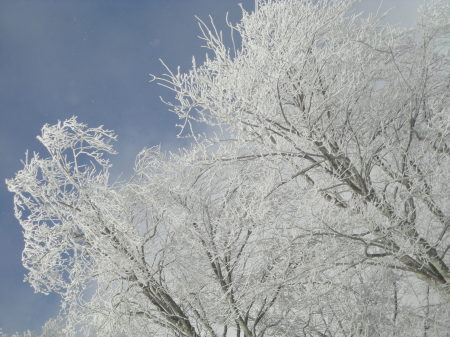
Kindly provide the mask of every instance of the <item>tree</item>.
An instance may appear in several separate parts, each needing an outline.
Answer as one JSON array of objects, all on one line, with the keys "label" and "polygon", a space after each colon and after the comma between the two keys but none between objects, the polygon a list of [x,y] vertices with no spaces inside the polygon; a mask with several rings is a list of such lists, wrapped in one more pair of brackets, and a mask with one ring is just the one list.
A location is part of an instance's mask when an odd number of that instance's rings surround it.
[{"label": "tree", "polygon": [[[381,25],[378,18],[363,18],[348,14],[351,2],[269,1],[262,3],[256,13],[245,13],[242,22],[232,29],[242,37],[242,47],[233,55],[226,49],[221,36],[201,23],[206,44],[213,56],[201,66],[194,65],[189,74],[171,73],[156,80],[175,91],[178,102],[170,107],[185,121],[181,131],[192,132],[192,121],[226,128],[237,144],[260,147],[245,160],[263,156],[277,157],[292,171],[284,177],[283,185],[301,178],[329,202],[342,210],[346,222],[354,216],[369,215],[371,224],[365,231],[356,233],[353,222],[347,230],[342,223],[332,230],[334,235],[360,242],[365,248],[366,257],[389,257],[439,291],[448,294],[449,270],[443,258],[448,249],[446,240],[449,226],[447,189],[449,145],[449,60],[448,56],[449,2],[434,2],[425,7],[417,29],[405,31]],[[329,219],[328,227],[337,222]],[[381,252],[371,254],[372,248]]]},{"label": "tree", "polygon": [[[48,157],[32,156],[14,178],[7,181],[10,190],[15,193],[16,215],[24,229],[25,245],[22,262],[29,271],[27,279],[37,291],[59,293],[62,298],[62,321],[51,321],[46,328],[47,335],[58,330],[69,336],[79,331],[89,336],[278,336],[445,336],[450,327],[450,276],[449,271],[450,179],[450,54],[450,4],[446,1],[432,1],[423,10],[416,29],[403,30],[384,25],[378,17],[365,18],[352,12],[353,1],[324,1],[260,0],[254,13],[243,12],[243,20],[230,29],[240,37],[240,46],[228,49],[219,32],[199,21],[209,56],[200,67],[194,63],[189,73],[172,72],[154,79],[175,92],[177,102],[167,104],[183,121],[180,133],[194,138],[192,149],[165,156],[158,148],[145,149],[138,155],[133,176],[127,182],[109,183],[107,154],[113,154],[114,133],[101,127],[89,128],[74,118],[44,128],[39,139],[48,150]],[[199,124],[211,125],[215,136],[199,136],[196,130]]]}]

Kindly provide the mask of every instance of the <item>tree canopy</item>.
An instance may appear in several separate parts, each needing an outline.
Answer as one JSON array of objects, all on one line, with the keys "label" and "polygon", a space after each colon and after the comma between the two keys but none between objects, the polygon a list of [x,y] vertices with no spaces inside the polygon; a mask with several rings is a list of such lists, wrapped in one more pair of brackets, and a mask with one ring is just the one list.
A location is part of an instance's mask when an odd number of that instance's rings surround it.
[{"label": "tree canopy", "polygon": [[[208,48],[206,60],[185,73],[170,70],[152,80],[172,90],[175,98],[166,102],[180,118],[180,135],[192,138],[192,147],[174,154],[162,153],[158,147],[145,149],[137,156],[133,175],[127,181],[111,182],[108,155],[114,154],[115,133],[102,127],[91,128],[74,118],[44,127],[39,138],[48,153],[28,155],[20,172],[6,183],[15,196],[16,215],[24,230],[23,264],[29,271],[26,278],[37,291],[60,293],[62,300],[61,316],[45,325],[43,335],[130,336],[248,337],[297,336],[446,336],[450,328],[450,187],[450,4],[447,0],[430,1],[423,7],[417,25],[409,30],[385,25],[380,17],[357,14],[353,9],[354,1],[260,0],[254,13],[243,10],[242,20],[235,25],[229,24],[232,39],[229,45],[215,27],[199,21],[204,45]],[[197,131],[208,125],[207,135]]]}]

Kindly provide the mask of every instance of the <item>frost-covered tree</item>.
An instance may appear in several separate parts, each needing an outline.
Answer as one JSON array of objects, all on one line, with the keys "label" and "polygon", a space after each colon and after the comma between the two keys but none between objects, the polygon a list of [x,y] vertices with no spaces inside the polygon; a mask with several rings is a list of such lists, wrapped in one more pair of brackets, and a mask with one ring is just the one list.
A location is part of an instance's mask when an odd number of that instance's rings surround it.
[{"label": "frost-covered tree", "polygon": [[[144,149],[137,157],[133,176],[126,182],[110,183],[108,154],[113,154],[114,133],[101,127],[90,128],[73,118],[52,126],[45,125],[39,138],[48,154],[27,156],[22,170],[6,183],[15,195],[16,215],[24,229],[25,245],[22,262],[29,271],[27,279],[37,291],[60,293],[62,300],[61,318],[45,325],[44,335],[129,336],[253,337],[274,336],[446,336],[450,328],[449,226],[450,222],[450,2],[433,0],[423,8],[416,28],[407,30],[383,25],[379,18],[356,15],[352,9],[353,1],[334,1],[260,0],[254,13],[243,12],[243,20],[231,28],[234,43],[228,48],[219,32],[199,22],[209,54],[202,66],[195,63],[188,73],[171,72],[154,80],[176,92],[176,101],[168,105],[182,120],[181,133],[194,138],[193,148],[167,156],[156,148]],[[215,136],[199,136],[196,129],[201,123],[212,127]]]},{"label": "frost-covered tree", "polygon": [[281,187],[300,182],[329,202],[328,212],[324,212],[322,205],[316,212],[328,234],[358,243],[371,263],[389,265],[395,269],[405,269],[426,282],[437,291],[448,296],[450,277],[445,257],[448,250],[449,204],[448,194],[450,142],[449,136],[450,6],[449,1],[433,1],[423,8],[417,27],[409,30],[396,29],[380,23],[381,19],[348,14],[353,1],[263,1],[255,13],[245,13],[241,22],[232,28],[242,39],[241,48],[234,52],[226,47],[220,34],[201,23],[205,44],[210,50],[209,57],[201,67],[194,64],[192,70],[186,74],[170,72],[157,81],[175,91],[178,103],[168,103],[183,121],[182,130],[195,137],[192,121],[225,129],[245,154],[237,159],[250,161],[262,157],[270,157],[283,167]]}]

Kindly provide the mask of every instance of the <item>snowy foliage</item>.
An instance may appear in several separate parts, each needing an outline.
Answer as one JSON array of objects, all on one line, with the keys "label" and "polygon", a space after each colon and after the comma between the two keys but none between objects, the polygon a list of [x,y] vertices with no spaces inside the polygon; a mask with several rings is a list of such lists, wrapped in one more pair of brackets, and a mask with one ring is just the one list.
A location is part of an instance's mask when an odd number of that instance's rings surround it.
[{"label": "snowy foliage", "polygon": [[[46,324],[43,335],[128,336],[252,337],[299,336],[399,336],[447,336],[450,326],[450,233],[450,4],[447,0],[431,1],[423,8],[416,28],[407,30],[387,26],[377,17],[363,17],[352,12],[353,1],[260,0],[254,13],[243,12],[242,22],[230,27],[234,35],[239,35],[240,46],[226,46],[220,33],[200,21],[204,43],[210,54],[202,65],[194,63],[189,73],[171,72],[154,80],[174,91],[176,99],[168,105],[181,118],[180,134],[194,138],[193,148],[167,156],[157,148],[145,149],[137,156],[134,174],[127,182],[110,184],[108,171],[114,133],[101,127],[91,129],[74,118],[53,126],[44,126],[40,140],[48,151],[46,158],[35,154],[24,161],[24,169],[6,183],[15,195],[16,215],[24,229],[25,245],[22,262],[29,271],[27,279],[37,291],[59,293],[63,301],[61,317]],[[216,136],[199,136],[196,130],[200,124],[211,126]]]}]

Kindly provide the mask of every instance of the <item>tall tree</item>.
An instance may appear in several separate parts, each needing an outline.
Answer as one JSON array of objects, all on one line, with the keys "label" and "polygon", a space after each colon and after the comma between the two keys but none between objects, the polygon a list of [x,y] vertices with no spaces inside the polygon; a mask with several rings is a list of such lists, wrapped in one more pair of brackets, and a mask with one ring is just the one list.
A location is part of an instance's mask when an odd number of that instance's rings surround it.
[{"label": "tall tree", "polygon": [[[164,155],[157,148],[145,149],[138,155],[133,176],[126,182],[110,183],[108,171],[114,133],[101,127],[89,128],[74,118],[44,128],[39,139],[47,149],[47,156],[32,155],[13,179],[7,181],[10,190],[15,193],[16,215],[24,229],[25,245],[22,262],[29,271],[27,279],[38,292],[56,292],[62,296],[62,319],[48,322],[43,333],[73,336],[78,330],[89,336],[247,336],[445,336],[449,329],[450,303],[449,247],[450,201],[450,88],[450,4],[446,1],[432,1],[423,10],[416,29],[402,30],[386,26],[376,17],[365,18],[352,12],[353,1],[328,1],[260,0],[254,13],[243,12],[242,22],[230,27],[234,41],[230,49],[223,41],[222,34],[200,22],[204,41],[210,50],[206,61],[185,74],[171,72],[155,80],[175,91],[177,102],[169,104],[182,120],[181,133],[193,137],[195,146],[178,154]],[[199,136],[196,131],[199,122],[213,127],[216,136]]]},{"label": "tall tree", "polygon": [[[241,23],[232,28],[242,39],[242,47],[234,53],[227,49],[220,34],[201,23],[205,41],[212,54],[202,66],[194,66],[188,74],[172,73],[156,80],[175,91],[178,102],[170,105],[183,121],[182,130],[194,135],[192,121],[225,128],[239,146],[260,147],[245,159],[267,156],[276,158],[292,170],[284,177],[283,184],[292,184],[300,179],[330,202],[332,213],[343,214],[347,227],[333,216],[323,220],[335,235],[358,242],[364,247],[366,257],[381,261],[391,260],[394,265],[409,270],[440,292],[449,294],[450,271],[444,260],[447,249],[450,220],[448,213],[449,149],[449,2],[433,2],[423,9],[417,29],[403,30],[380,24],[379,18],[365,18],[348,14],[353,1],[264,1],[255,13],[245,13]],[[350,219],[361,216],[367,220],[358,220],[365,230],[357,229]]]}]

